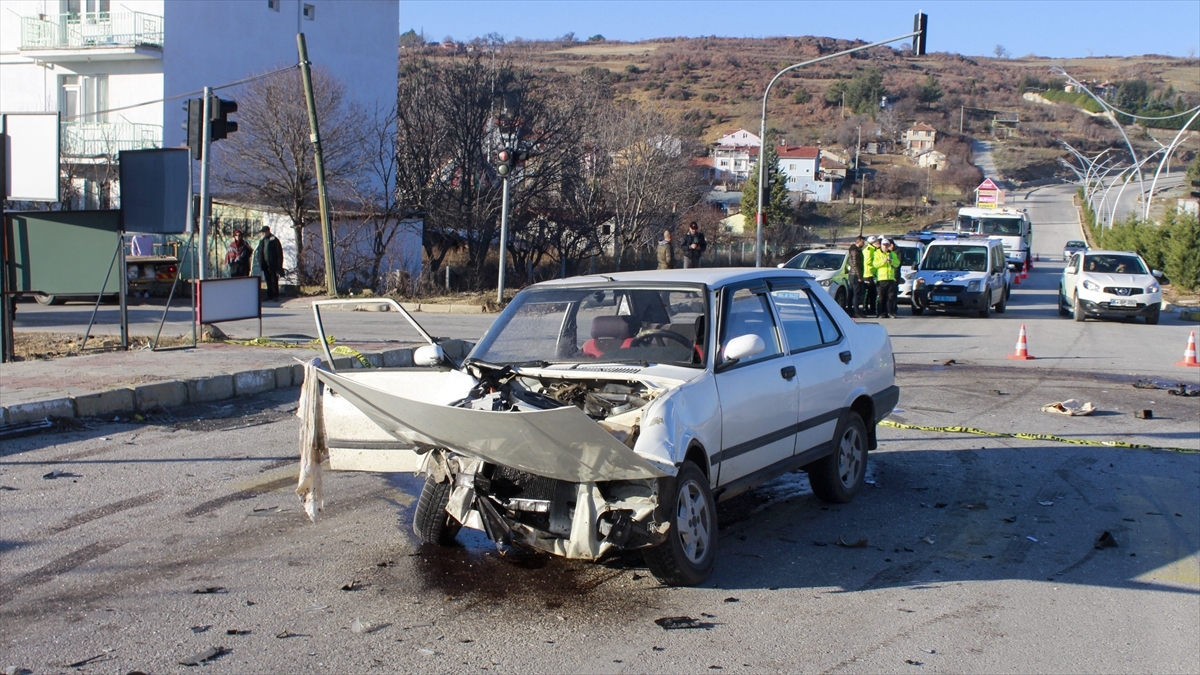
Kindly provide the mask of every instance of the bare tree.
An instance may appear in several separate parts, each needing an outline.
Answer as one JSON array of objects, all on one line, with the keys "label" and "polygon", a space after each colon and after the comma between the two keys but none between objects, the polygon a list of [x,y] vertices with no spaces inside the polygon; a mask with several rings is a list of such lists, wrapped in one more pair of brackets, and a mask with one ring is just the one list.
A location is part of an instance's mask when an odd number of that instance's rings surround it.
[{"label": "bare tree", "polygon": [[[257,80],[244,86],[237,94],[239,131],[215,146],[214,175],[220,187],[250,201],[280,209],[291,221],[297,248],[297,274],[302,283],[321,276],[315,271],[317,260],[309,260],[309,246],[318,234],[305,231],[318,204],[310,129],[301,78],[299,71],[289,71],[277,76]],[[364,115],[358,107],[347,99],[344,84],[322,69],[313,69],[313,87],[320,131],[327,187],[333,199],[350,196],[360,169]]]},{"label": "bare tree", "polygon": [[993,52],[996,58],[1001,59],[1007,59],[1011,57],[1009,50],[1001,44],[997,44],[994,48]]}]

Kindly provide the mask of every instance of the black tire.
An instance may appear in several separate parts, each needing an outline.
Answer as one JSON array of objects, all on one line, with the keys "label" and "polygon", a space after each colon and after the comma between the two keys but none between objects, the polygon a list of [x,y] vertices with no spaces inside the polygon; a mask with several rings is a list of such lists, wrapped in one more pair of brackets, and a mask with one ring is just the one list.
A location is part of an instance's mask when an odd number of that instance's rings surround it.
[{"label": "black tire", "polygon": [[1077,295],[1073,305],[1073,317],[1075,322],[1084,322],[1086,318],[1086,314],[1081,303]]},{"label": "black tire", "polygon": [[982,308],[978,310],[978,314],[979,318],[989,318],[991,311],[991,307],[988,303],[990,302],[990,294],[989,297],[985,300]]},{"label": "black tire", "polygon": [[1007,295],[1002,293],[1001,301],[994,306],[996,313],[1001,314],[1005,313],[1007,304]]},{"label": "black tire", "polygon": [[1058,296],[1058,312],[1060,316],[1065,317],[1070,315],[1070,311],[1067,306],[1067,305],[1065,296],[1060,286],[1060,290]]},{"label": "black tire", "polygon": [[46,306],[57,305],[61,305],[65,303],[65,299],[53,295],[39,294],[35,294],[34,297],[37,303]]},{"label": "black tire", "polygon": [[920,303],[917,298],[915,294],[914,294],[911,300],[911,310],[913,315],[918,316],[922,315],[925,309]]},{"label": "black tire", "polygon": [[1156,308],[1149,314],[1145,315],[1145,322],[1149,325],[1156,325],[1159,323],[1160,313],[1160,309]]},{"label": "black tire", "polygon": [[424,541],[450,547],[456,543],[455,539],[462,525],[445,511],[452,488],[452,482],[438,483],[431,476],[427,476],[415,510],[413,525],[415,534]]},{"label": "black tire", "polygon": [[717,517],[708,479],[694,463],[685,460],[673,481],[663,481],[673,487],[668,491],[660,493],[660,498],[669,501],[660,505],[659,515],[670,523],[666,542],[643,551],[643,557],[651,573],[662,583],[669,586],[692,586],[702,583],[709,577],[715,561],[717,541]]},{"label": "black tire", "polygon": [[839,288],[835,296],[835,301],[837,305],[845,309],[847,307],[846,300],[846,293],[844,288]]},{"label": "black tire", "polygon": [[864,482],[867,457],[867,432],[862,418],[856,413],[850,412],[838,427],[834,439],[834,452],[806,467],[814,494],[823,501],[830,503],[849,503],[860,490]]}]

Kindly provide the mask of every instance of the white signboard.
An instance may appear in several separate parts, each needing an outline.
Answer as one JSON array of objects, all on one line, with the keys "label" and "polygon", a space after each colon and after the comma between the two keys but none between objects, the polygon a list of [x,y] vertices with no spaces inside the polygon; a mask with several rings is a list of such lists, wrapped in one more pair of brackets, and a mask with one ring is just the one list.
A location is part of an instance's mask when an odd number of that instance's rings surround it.
[{"label": "white signboard", "polygon": [[260,276],[251,276],[203,280],[197,282],[198,323],[207,324],[236,320],[261,318],[260,287]]},{"label": "white signboard", "polygon": [[6,164],[6,193],[9,200],[59,202],[59,113],[8,113],[1,115],[4,133],[8,136]]}]

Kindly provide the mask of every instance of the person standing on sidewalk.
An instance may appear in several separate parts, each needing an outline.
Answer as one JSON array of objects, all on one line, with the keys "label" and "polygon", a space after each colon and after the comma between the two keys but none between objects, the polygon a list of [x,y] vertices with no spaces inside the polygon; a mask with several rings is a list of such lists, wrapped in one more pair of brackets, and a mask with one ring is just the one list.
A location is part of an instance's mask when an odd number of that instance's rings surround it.
[{"label": "person standing on sidewalk", "polygon": [[863,249],[866,239],[860,234],[847,249],[848,263],[848,277],[844,309],[852,319],[861,313],[857,309],[861,301],[863,269]]},{"label": "person standing on sidewalk", "polygon": [[876,318],[891,318],[889,313],[891,298],[895,285],[895,274],[896,268],[892,268],[888,240],[882,240],[879,247],[872,254],[872,266],[877,289],[876,296]]},{"label": "person standing on sidewalk", "polygon": [[261,230],[262,237],[255,253],[255,258],[263,275],[267,288],[267,300],[277,300],[279,295],[278,278],[282,271],[283,257],[282,245],[278,238],[274,237],[269,227],[264,225]]},{"label": "person standing on sidewalk", "polygon": [[701,258],[707,246],[703,233],[699,231],[697,221],[692,221],[689,225],[689,230],[683,240],[684,254],[684,268],[699,268]]},{"label": "person standing on sidewalk", "polygon": [[253,252],[250,246],[243,238],[243,233],[236,229],[233,233],[233,239],[227,248],[226,262],[229,268],[229,277],[243,277],[249,275],[251,259]]},{"label": "person standing on sidewalk", "polygon": [[675,255],[673,243],[673,233],[668,229],[663,232],[663,239],[658,243],[657,256],[657,269],[661,270],[666,269],[673,269],[675,266]]},{"label": "person standing on sidewalk", "polygon": [[862,249],[863,261],[862,284],[862,300],[861,315],[866,316],[875,314],[877,290],[874,265],[876,261],[874,257],[878,250],[878,240],[874,235],[866,238],[867,245]]}]

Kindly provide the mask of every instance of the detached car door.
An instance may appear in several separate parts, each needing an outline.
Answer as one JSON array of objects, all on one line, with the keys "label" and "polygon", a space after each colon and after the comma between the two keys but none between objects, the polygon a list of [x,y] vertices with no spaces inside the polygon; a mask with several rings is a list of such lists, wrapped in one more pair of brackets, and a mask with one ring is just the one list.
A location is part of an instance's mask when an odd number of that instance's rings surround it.
[{"label": "detached car door", "polygon": [[818,459],[832,452],[832,442],[847,393],[846,381],[850,371],[851,354],[848,342],[816,296],[804,282],[786,280],[781,282],[771,281],[770,295],[776,309],[791,361],[797,372],[797,391],[795,403],[798,413],[795,455],[804,455],[804,464]]},{"label": "detached car door", "polygon": [[[718,484],[724,485],[776,463],[791,459],[795,446],[795,428],[798,418],[796,404],[798,387],[795,367],[784,352],[765,284],[728,288],[723,291],[720,332],[722,351],[718,351],[715,379],[721,410],[722,428],[721,449],[713,458],[714,470],[719,463]],[[731,364],[722,364],[723,347],[732,339],[748,334],[759,335],[765,347],[764,351]]]}]

